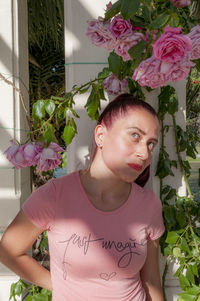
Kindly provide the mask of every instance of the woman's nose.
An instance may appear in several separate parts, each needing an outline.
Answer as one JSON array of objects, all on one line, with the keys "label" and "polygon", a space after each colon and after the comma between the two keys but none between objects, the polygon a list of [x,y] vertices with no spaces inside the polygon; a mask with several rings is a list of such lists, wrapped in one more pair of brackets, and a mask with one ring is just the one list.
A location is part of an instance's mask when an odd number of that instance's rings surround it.
[{"label": "woman's nose", "polygon": [[139,146],[137,152],[138,157],[139,157],[143,160],[147,160],[149,157],[149,151],[147,145],[142,144],[142,145]]}]

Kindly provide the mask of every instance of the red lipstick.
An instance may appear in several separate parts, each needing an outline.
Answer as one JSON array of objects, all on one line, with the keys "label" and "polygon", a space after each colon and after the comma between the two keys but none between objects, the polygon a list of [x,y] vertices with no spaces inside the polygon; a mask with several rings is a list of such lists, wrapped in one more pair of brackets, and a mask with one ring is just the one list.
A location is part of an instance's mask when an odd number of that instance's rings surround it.
[{"label": "red lipstick", "polygon": [[137,171],[141,171],[142,170],[142,166],[138,164],[131,163],[129,164],[128,165],[128,166],[136,170]]}]

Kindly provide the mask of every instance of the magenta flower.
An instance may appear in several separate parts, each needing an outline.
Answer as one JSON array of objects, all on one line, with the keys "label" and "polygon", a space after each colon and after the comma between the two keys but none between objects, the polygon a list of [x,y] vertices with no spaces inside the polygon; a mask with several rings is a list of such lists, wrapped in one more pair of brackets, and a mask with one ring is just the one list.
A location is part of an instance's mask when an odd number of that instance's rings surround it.
[{"label": "magenta flower", "polygon": [[11,142],[11,146],[3,153],[7,156],[6,157],[16,168],[17,169],[23,168],[27,166],[27,162],[25,158],[24,159],[23,146],[22,146],[17,145],[12,139]]},{"label": "magenta flower", "polygon": [[200,25],[196,25],[198,26],[193,27],[190,32],[187,36],[191,39],[192,43],[192,49],[191,54],[190,52],[191,58],[192,60],[199,59],[200,57]]},{"label": "magenta flower", "polygon": [[126,36],[124,36],[118,39],[115,47],[115,51],[118,55],[122,57],[124,61],[130,60],[131,58],[131,57],[128,52],[130,48],[137,44],[139,42],[143,39],[145,38],[143,34],[138,32],[134,32],[136,33],[132,33],[132,35]]},{"label": "magenta flower", "polygon": [[95,45],[95,46],[102,47],[108,50],[108,51],[112,50],[115,46],[116,42],[116,38],[115,37],[109,29],[110,24],[107,20],[107,22],[104,22],[104,18],[100,17],[96,20],[97,19],[89,20],[88,22],[88,26],[86,32],[86,36],[90,39],[91,43]]},{"label": "magenta flower", "polygon": [[112,74],[104,80],[102,84],[105,89],[107,90],[108,94],[118,95],[119,94],[125,91],[126,86],[127,88],[128,83],[126,79],[120,80],[113,74]]},{"label": "magenta flower", "polygon": [[191,1],[189,0],[170,0],[170,1],[174,6],[178,8],[182,8],[187,6],[191,4]]},{"label": "magenta flower", "polygon": [[153,45],[153,54],[156,59],[161,60],[168,63],[172,63],[180,61],[184,58],[186,54],[192,50],[192,43],[189,37],[181,33],[181,28],[174,28],[166,26],[165,31]]},{"label": "magenta flower", "polygon": [[121,36],[126,36],[132,34],[132,26],[129,20],[125,20],[123,19],[118,15],[114,17],[110,24],[110,30],[116,38],[123,37]]},{"label": "magenta flower", "polygon": [[56,168],[61,162],[61,154],[60,156],[59,152],[64,152],[65,150],[55,143],[51,142],[47,148],[43,148],[41,152],[37,154],[36,158],[37,162],[37,169],[40,171],[47,171]]},{"label": "magenta flower", "polygon": [[152,56],[146,60],[141,62],[139,66],[136,68],[134,73],[132,77],[132,79],[138,81],[138,83],[142,86],[148,86],[152,88],[152,89],[160,87],[165,85],[166,81],[165,74],[161,72],[161,66],[162,62],[161,61],[156,59]]}]

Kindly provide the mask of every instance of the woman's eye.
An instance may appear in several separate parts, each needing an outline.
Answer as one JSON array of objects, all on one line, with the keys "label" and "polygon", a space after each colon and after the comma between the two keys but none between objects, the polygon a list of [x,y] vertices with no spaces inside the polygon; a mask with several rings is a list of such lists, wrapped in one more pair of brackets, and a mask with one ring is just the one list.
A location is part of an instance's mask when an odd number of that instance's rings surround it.
[{"label": "woman's eye", "polygon": [[153,142],[150,142],[148,145],[150,150],[153,150],[155,145]]},{"label": "woman's eye", "polygon": [[134,133],[133,132],[132,137],[137,139],[138,137],[139,139],[139,134],[138,133]]}]

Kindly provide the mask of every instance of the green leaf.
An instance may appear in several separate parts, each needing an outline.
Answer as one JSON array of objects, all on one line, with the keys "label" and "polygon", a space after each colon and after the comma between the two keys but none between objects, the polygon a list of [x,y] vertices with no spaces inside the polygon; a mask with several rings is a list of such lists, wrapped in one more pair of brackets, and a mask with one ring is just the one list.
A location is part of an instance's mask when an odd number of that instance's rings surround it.
[{"label": "green leaf", "polygon": [[170,16],[167,12],[165,12],[161,14],[157,16],[158,17],[154,20],[153,21],[150,25],[151,29],[158,29],[162,27],[167,23]]},{"label": "green leaf", "polygon": [[[183,251],[190,253],[190,249],[185,238],[183,237],[181,238],[181,242],[180,246]],[[183,213],[184,215],[184,212]]]},{"label": "green leaf", "polygon": [[121,0],[119,0],[113,4],[107,11],[105,14],[105,18],[103,19],[107,20],[111,18],[117,14],[119,13],[121,5]]},{"label": "green leaf", "polygon": [[178,111],[178,101],[177,97],[172,97],[169,99],[168,108],[168,112],[170,115],[174,115],[176,111],[177,113]]},{"label": "green leaf", "polygon": [[[197,264],[196,262],[195,262],[191,264],[191,268],[194,275],[198,277],[199,275]],[[199,288],[200,290],[200,287]]]},{"label": "green leaf", "polygon": [[[179,209],[176,211],[176,219],[178,222],[181,228],[183,228],[186,225],[185,213],[183,209]],[[183,242],[183,245],[184,245],[184,243],[186,242],[187,243],[184,237],[185,242]],[[183,250],[188,251],[186,249]]]},{"label": "green leaf", "polygon": [[75,131],[72,125],[70,124],[66,124],[64,130],[62,137],[62,138],[65,142],[66,146],[68,146],[72,141],[75,135]]},{"label": "green leaf", "polygon": [[33,108],[32,113],[33,118],[37,119],[41,119],[40,120],[44,118],[45,114],[45,101],[43,100],[39,100],[37,101],[33,104]]},{"label": "green leaf", "polygon": [[137,12],[139,8],[140,4],[140,0],[122,0],[121,3],[121,15],[122,15],[124,19],[131,19]]},{"label": "green leaf", "polygon": [[105,69],[104,67],[102,71],[98,73],[98,78],[99,82],[101,82],[110,75],[110,71],[109,68],[105,67]]},{"label": "green leaf", "polygon": [[70,110],[76,118],[80,118],[80,117],[73,108],[69,108]]},{"label": "green leaf", "polygon": [[179,25],[179,21],[180,23],[179,17],[176,13],[172,13],[170,17],[170,21],[169,26],[172,27],[178,27]]},{"label": "green leaf", "polygon": [[179,294],[180,298],[177,300],[182,301],[196,301],[197,299],[197,295],[193,295],[185,293]]},{"label": "green leaf", "polygon": [[20,296],[22,292],[23,288],[20,281],[19,280],[16,284],[15,289],[15,294],[18,296]]},{"label": "green leaf", "polygon": [[38,294],[34,296],[35,301],[48,301],[48,295]]},{"label": "green leaf", "polygon": [[55,131],[54,127],[50,124],[48,124],[44,131],[43,136],[45,143],[47,146],[51,143],[49,142],[56,142],[56,138],[54,133]]},{"label": "green leaf", "polygon": [[165,197],[164,200],[169,200],[173,198],[175,195],[176,197],[176,189],[171,188],[169,192]]},{"label": "green leaf", "polygon": [[109,67],[110,71],[114,73],[115,75],[120,76],[120,73],[122,69],[123,62],[122,57],[118,56],[116,53],[112,52],[111,52],[108,58]]},{"label": "green leaf", "polygon": [[30,295],[24,300],[29,301],[34,301],[33,296]]},{"label": "green leaf", "polygon": [[188,266],[186,272],[186,276],[189,281],[194,284],[195,284],[195,281],[194,276],[191,270],[190,266]]},{"label": "green leaf", "polygon": [[178,247],[174,247],[176,248],[173,248],[173,255],[177,258],[181,257],[182,256],[181,251],[182,250]]},{"label": "green leaf", "polygon": [[179,238],[180,236],[176,233],[178,232],[172,231],[170,231],[170,233],[169,231],[166,239],[166,242],[170,244],[175,244]]},{"label": "green leaf", "polygon": [[54,101],[52,100],[48,100],[46,101],[45,102],[45,109],[49,116],[51,116],[52,115],[54,111],[56,106],[55,105]]},{"label": "green leaf", "polygon": [[163,208],[164,216],[169,225],[172,226],[176,224],[175,210],[173,206],[171,205],[169,206],[164,206]]},{"label": "green leaf", "polygon": [[93,84],[92,86],[92,90],[88,98],[87,102],[85,106],[87,110],[88,114],[92,120],[94,120],[98,118],[98,109],[100,105],[100,97],[98,87],[97,85]]},{"label": "green leaf", "polygon": [[190,285],[190,283],[188,279],[181,273],[178,278],[179,278],[180,285],[182,289],[182,290],[186,290]]},{"label": "green leaf", "polygon": [[137,59],[141,58],[141,54],[142,54],[145,48],[146,44],[147,43],[143,40],[141,40],[141,41],[131,48],[130,48],[128,52],[132,58],[137,60]]}]

